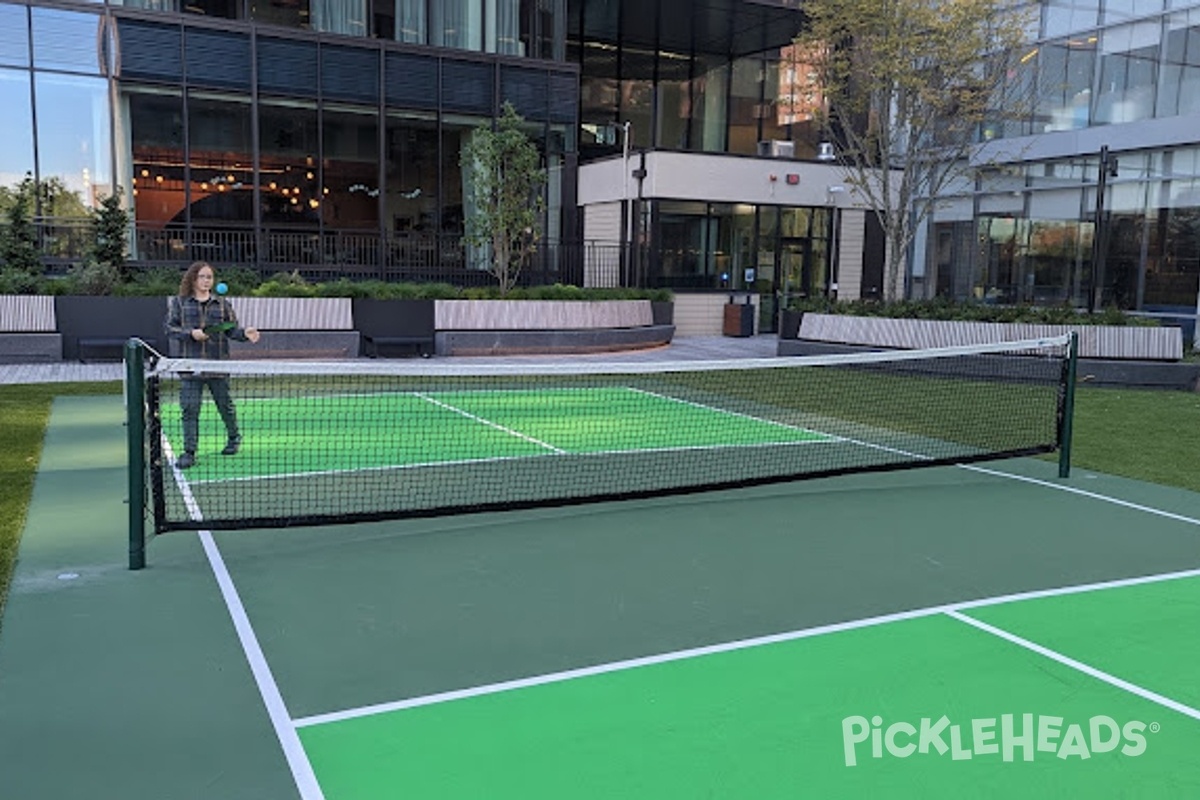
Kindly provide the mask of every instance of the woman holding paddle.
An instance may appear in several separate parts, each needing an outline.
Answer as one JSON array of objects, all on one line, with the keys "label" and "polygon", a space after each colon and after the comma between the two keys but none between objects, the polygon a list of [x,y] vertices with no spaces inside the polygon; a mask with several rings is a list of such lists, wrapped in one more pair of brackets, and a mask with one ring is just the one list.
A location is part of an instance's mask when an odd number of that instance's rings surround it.
[{"label": "woman holding paddle", "polygon": [[[229,357],[229,339],[256,343],[261,337],[257,329],[240,327],[231,304],[223,297],[225,284],[217,284],[214,288],[215,272],[207,262],[194,262],[186,271],[181,280],[178,296],[171,299],[166,328],[168,338],[179,343],[179,355],[184,358],[221,360]],[[183,378],[180,393],[184,439],[184,452],[175,460],[178,469],[187,469],[195,463],[199,434],[199,421],[203,390],[207,386],[226,428],[227,440],[222,455],[235,455],[242,443],[234,404],[225,375],[204,372]]]}]

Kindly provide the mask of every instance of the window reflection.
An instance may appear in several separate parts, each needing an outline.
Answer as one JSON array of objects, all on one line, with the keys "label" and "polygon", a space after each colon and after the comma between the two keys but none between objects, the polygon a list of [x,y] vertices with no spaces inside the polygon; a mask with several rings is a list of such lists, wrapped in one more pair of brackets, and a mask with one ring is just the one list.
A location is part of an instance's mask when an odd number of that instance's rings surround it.
[{"label": "window reflection", "polygon": [[29,50],[27,30],[27,7],[0,4],[0,66],[16,66],[27,67],[29,63]]},{"label": "window reflection", "polygon": [[106,80],[99,78],[77,77],[44,73],[35,75],[38,102],[37,145],[40,180],[44,183],[55,178],[60,180],[65,191],[75,196],[83,208],[96,208],[100,199],[113,193],[109,106]]},{"label": "window reflection", "polygon": [[25,71],[0,69],[0,106],[4,111],[4,124],[0,126],[0,193],[19,184],[26,174],[32,174],[34,170],[33,149],[33,132],[30,93],[30,75]]},{"label": "window reflection", "polygon": [[320,206],[322,222],[329,228],[375,230],[378,226],[378,200],[380,193],[378,173],[378,115],[372,110],[326,105],[323,115],[322,197],[302,200],[315,208]]},{"label": "window reflection", "polygon": [[436,231],[438,154],[438,142],[436,120],[430,115],[412,115],[388,115],[385,150],[386,185],[385,190],[385,209],[387,226],[393,233],[431,232]]},{"label": "window reflection", "polygon": [[98,34],[101,18],[95,14],[43,8],[32,8],[33,62],[36,68],[95,74],[100,72],[99,38]]},{"label": "window reflection", "polygon": [[150,93],[138,92],[124,95],[122,102],[127,103],[131,143],[130,175],[127,183],[132,189],[136,220],[158,230],[171,222],[182,223],[186,217],[187,198],[185,178],[186,168],[184,149],[182,97],[176,93]]},{"label": "window reflection", "polygon": [[431,44],[452,48],[477,51],[482,49],[482,7],[479,0],[441,0],[432,4],[430,24]]},{"label": "window reflection", "polygon": [[[298,224],[315,226],[319,223],[319,163],[317,112],[313,102],[271,100],[262,102],[259,110],[260,144],[260,191],[263,223],[269,225]],[[318,201],[315,208],[310,201]]]},{"label": "window reflection", "polygon": [[249,99],[193,95],[189,100],[188,114],[190,149],[188,189],[192,222],[253,223],[253,148]]}]

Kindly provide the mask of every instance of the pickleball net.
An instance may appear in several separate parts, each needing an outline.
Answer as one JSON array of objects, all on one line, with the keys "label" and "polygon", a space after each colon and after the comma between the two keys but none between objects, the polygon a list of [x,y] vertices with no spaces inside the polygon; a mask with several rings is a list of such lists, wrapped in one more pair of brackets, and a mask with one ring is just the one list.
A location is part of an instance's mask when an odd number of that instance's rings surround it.
[{"label": "pickleball net", "polygon": [[[974,462],[1055,451],[1069,438],[1073,350],[1069,336],[979,346],[832,356],[680,363],[460,364],[447,361],[225,362],[162,359],[128,381],[130,403],[145,430],[131,440],[131,470],[141,470],[153,530],[253,528],[327,524],[503,510],[681,494],[860,472]],[[176,461],[182,453],[181,394],[189,382],[215,375],[225,378],[235,401],[241,446],[236,455],[221,455],[228,432],[205,388],[195,466],[181,471]]]}]

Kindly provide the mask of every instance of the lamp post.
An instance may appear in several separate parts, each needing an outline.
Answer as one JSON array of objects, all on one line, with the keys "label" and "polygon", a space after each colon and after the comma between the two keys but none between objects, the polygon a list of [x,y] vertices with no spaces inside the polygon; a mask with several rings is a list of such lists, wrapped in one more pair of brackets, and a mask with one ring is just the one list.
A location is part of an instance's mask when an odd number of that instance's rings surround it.
[{"label": "lamp post", "polygon": [[1104,206],[1108,178],[1118,176],[1118,160],[1110,156],[1108,146],[1101,147],[1096,195],[1095,212],[1087,310],[1092,314],[1096,309],[1104,278],[1104,264],[1107,248],[1107,227]]},{"label": "lamp post", "polygon": [[627,120],[622,124],[623,134],[623,208],[625,216],[625,229],[624,234],[625,244],[624,251],[625,273],[624,284],[628,286],[632,277],[633,261],[633,210],[630,198],[630,165],[629,161],[630,153],[631,122]]}]

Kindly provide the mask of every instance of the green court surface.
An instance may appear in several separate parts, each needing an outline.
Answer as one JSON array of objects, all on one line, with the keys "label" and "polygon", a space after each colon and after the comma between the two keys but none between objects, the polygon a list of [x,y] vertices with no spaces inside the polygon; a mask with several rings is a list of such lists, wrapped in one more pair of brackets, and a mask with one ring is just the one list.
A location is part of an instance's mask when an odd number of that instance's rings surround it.
[{"label": "green court surface", "polygon": [[[164,534],[150,542],[147,570],[125,570],[124,435],[119,398],[69,398],[56,401],[0,640],[0,794],[17,798],[640,798],[1200,798],[1200,545],[1200,497],[1188,492],[1078,470],[1064,481],[1050,462],[1027,460],[846,477],[673,498],[339,527]],[[444,414],[447,427],[468,413],[529,433],[512,398],[473,393],[437,400],[395,395],[386,414]],[[533,436],[562,449],[628,447],[619,435],[578,440],[552,420]],[[810,433],[746,419],[744,442]],[[219,461],[221,470],[243,469],[241,457]],[[687,446],[667,433],[652,446]]]},{"label": "green court surface", "polygon": [[[243,429],[255,431],[241,459],[208,458],[224,447],[224,439],[209,439],[189,482],[251,477],[268,477],[285,464],[288,473],[314,473],[546,455],[552,453],[607,453],[829,441],[829,437],[797,427],[774,423],[632,389],[614,388],[344,394],[320,398],[293,397],[241,403],[238,414]],[[164,426],[174,452],[181,452],[178,406],[164,405]],[[202,408],[202,430],[221,431],[212,403]],[[299,421],[316,414],[320,425],[304,425]],[[364,432],[369,432],[369,446],[364,447]]]}]

